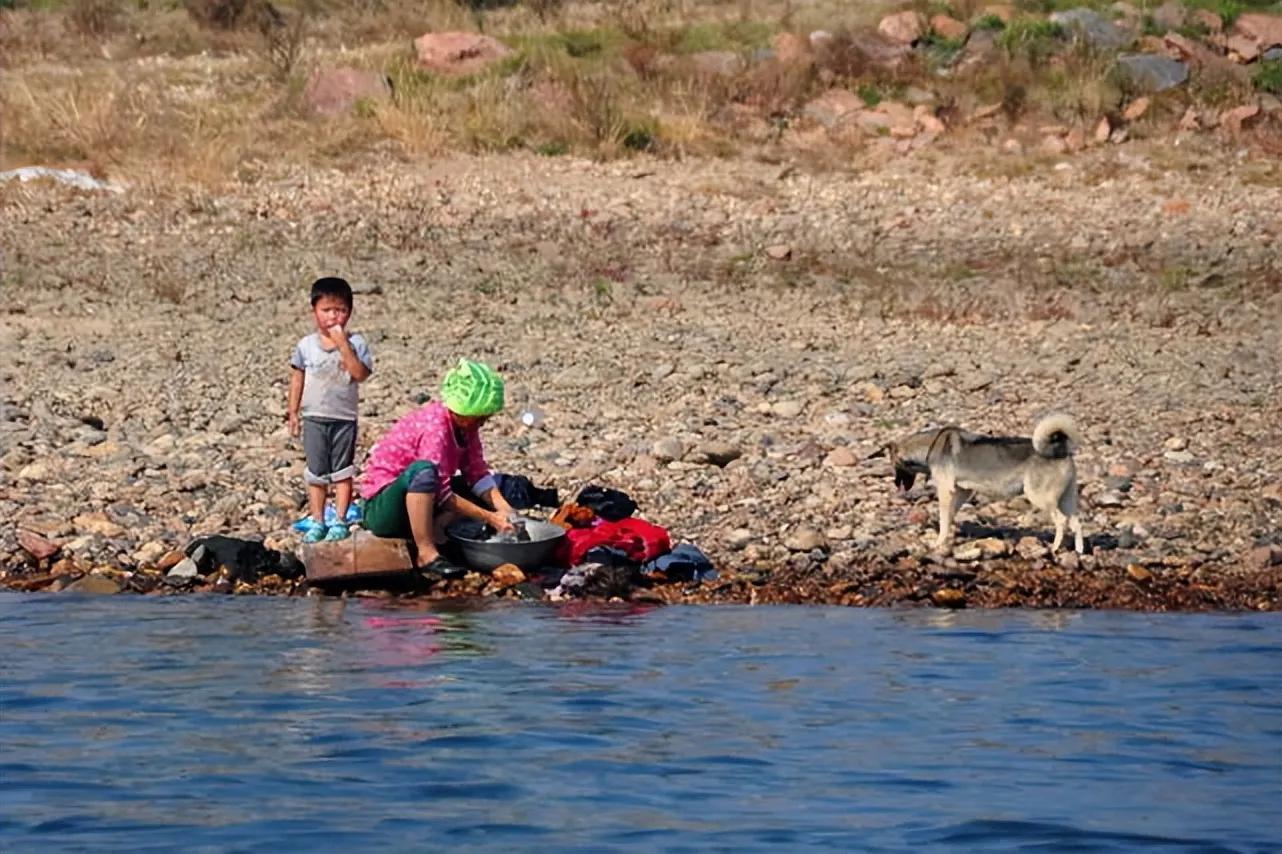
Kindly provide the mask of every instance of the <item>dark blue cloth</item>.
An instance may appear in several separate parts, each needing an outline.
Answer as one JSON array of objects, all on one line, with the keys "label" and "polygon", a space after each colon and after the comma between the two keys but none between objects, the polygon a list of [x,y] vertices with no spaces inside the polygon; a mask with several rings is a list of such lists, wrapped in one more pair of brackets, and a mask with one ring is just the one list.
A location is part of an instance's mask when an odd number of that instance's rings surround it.
[{"label": "dark blue cloth", "polygon": [[717,578],[717,572],[710,561],[695,545],[683,543],[676,546],[671,552],[643,565],[641,569],[642,575],[648,578],[672,581],[710,581]]},{"label": "dark blue cloth", "polygon": [[593,510],[599,517],[608,521],[618,521],[632,516],[638,505],[624,492],[595,485],[590,485],[582,489],[575,501],[579,505]]}]

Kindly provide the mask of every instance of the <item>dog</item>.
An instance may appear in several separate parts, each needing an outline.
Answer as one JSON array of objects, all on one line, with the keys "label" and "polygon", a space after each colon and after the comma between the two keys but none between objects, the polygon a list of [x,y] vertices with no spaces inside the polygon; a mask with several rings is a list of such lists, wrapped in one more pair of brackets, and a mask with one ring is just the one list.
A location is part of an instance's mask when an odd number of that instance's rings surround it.
[{"label": "dog", "polygon": [[928,429],[914,434],[901,441],[888,443],[871,456],[889,456],[893,466],[895,483],[901,492],[907,492],[920,474],[934,479],[940,506],[938,549],[952,543],[956,511],[975,493],[998,498],[1012,498],[1022,493],[1034,506],[1049,513],[1056,527],[1051,552],[1057,551],[1063,542],[1066,528],[1073,532],[1075,551],[1080,554],[1085,550],[1078,508],[1078,489],[1073,454],[1082,441],[1072,418],[1058,413],[1045,416],[1036,422],[1031,438],[980,435],[952,426]]}]

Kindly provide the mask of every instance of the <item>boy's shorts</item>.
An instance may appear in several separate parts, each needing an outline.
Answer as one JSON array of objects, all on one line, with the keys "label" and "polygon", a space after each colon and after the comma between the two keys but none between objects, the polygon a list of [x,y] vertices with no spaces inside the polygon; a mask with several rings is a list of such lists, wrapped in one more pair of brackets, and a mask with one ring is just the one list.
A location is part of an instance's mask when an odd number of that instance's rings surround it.
[{"label": "boy's shorts", "polygon": [[313,485],[326,485],[353,479],[355,474],[354,457],[357,429],[357,421],[351,421],[313,418],[303,418],[302,437],[307,466],[305,477],[307,483]]}]

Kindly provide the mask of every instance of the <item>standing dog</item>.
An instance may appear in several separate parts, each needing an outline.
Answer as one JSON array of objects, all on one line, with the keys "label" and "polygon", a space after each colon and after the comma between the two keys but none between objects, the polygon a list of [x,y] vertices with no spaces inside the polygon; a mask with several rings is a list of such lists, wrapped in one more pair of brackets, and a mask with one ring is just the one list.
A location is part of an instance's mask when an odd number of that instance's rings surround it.
[{"label": "standing dog", "polygon": [[1077,513],[1078,492],[1073,453],[1081,438],[1071,417],[1053,413],[1036,422],[1031,438],[976,435],[953,425],[921,431],[903,440],[886,445],[872,456],[889,455],[894,467],[895,484],[902,492],[910,489],[919,473],[934,479],[940,505],[938,548],[942,548],[952,542],[955,513],[974,493],[1007,499],[1022,494],[1036,507],[1049,513],[1056,527],[1051,552],[1058,550],[1063,541],[1066,525],[1073,532],[1075,551],[1082,554],[1084,547],[1080,518]]}]

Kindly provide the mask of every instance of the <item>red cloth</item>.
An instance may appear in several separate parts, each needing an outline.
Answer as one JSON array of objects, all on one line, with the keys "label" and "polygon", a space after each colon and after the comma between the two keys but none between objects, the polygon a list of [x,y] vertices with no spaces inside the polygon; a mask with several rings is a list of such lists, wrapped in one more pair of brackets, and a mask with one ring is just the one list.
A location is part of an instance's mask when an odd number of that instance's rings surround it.
[{"label": "red cloth", "polygon": [[610,546],[620,549],[631,559],[639,563],[647,562],[670,552],[671,546],[668,532],[663,528],[634,516],[616,521],[604,521],[594,527],[568,530],[559,547],[557,555],[563,565],[573,567],[582,563],[587,552],[596,546]]}]

